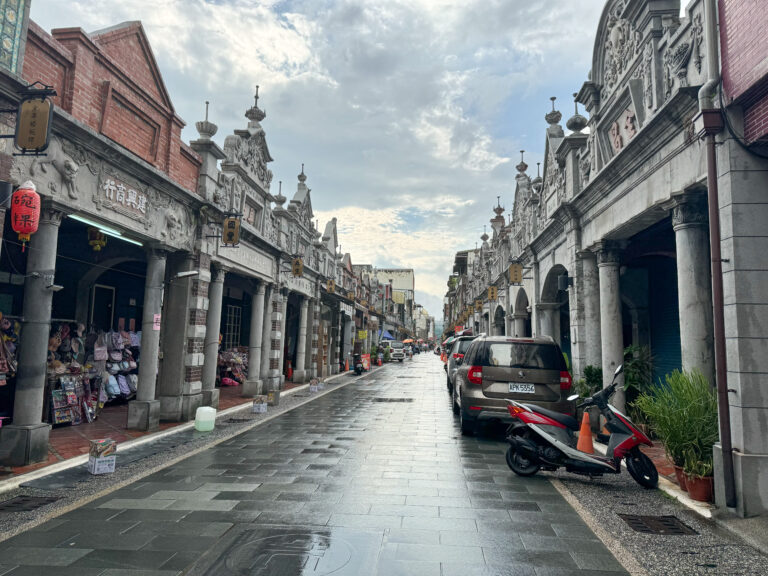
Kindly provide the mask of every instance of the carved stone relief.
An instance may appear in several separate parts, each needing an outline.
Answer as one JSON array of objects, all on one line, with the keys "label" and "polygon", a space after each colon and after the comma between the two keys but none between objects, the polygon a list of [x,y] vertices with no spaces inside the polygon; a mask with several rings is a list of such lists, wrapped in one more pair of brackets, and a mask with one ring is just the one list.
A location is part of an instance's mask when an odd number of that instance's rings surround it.
[{"label": "carved stone relief", "polygon": [[54,136],[45,154],[33,159],[29,169],[30,176],[47,178],[48,189],[53,197],[65,192],[69,199],[78,199],[78,193],[76,183],[79,165],[72,157],[65,152],[61,140]]},{"label": "carved stone relief", "polygon": [[604,100],[611,94],[621,78],[627,70],[631,62],[640,49],[640,34],[629,20],[619,17],[623,9],[616,5],[608,21],[608,31],[606,36],[603,78],[603,89],[602,96]]},{"label": "carved stone relief", "polygon": [[701,15],[697,15],[693,20],[689,39],[681,42],[676,47],[668,47],[665,51],[663,60],[664,64],[664,76],[665,96],[666,100],[671,96],[676,77],[681,88],[688,86],[688,65],[692,58],[697,72],[701,73],[702,63],[701,46],[703,31]]}]

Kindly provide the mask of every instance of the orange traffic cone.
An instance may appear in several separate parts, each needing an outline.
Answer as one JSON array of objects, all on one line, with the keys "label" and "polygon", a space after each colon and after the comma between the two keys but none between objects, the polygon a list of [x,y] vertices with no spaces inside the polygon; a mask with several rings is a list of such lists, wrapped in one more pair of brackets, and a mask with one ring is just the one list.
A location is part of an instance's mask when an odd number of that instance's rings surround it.
[{"label": "orange traffic cone", "polygon": [[587,453],[594,454],[594,450],[589,414],[584,412],[577,445],[577,450]]},{"label": "orange traffic cone", "polygon": [[349,360],[347,357],[345,360],[344,371],[349,371]]}]

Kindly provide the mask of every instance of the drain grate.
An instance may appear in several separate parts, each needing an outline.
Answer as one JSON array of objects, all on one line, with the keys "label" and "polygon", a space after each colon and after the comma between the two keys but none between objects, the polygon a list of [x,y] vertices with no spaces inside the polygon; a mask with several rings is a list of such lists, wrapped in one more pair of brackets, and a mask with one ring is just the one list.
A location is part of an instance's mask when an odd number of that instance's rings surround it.
[{"label": "drain grate", "polygon": [[373,398],[374,402],[413,402],[413,398],[398,398],[376,397],[378,398]]},{"label": "drain grate", "polygon": [[61,499],[58,497],[43,497],[19,496],[0,503],[0,513],[11,513],[31,511]]},{"label": "drain grate", "polygon": [[625,514],[618,514],[630,527],[636,531],[647,534],[664,535],[696,535],[699,533],[674,516],[648,516]]}]

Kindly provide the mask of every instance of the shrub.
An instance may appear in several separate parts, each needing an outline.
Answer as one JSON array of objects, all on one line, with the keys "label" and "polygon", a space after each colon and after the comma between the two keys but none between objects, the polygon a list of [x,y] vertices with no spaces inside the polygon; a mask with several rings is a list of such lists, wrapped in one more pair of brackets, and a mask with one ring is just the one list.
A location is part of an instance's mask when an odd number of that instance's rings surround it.
[{"label": "shrub", "polygon": [[692,475],[699,475],[702,470],[711,473],[712,463],[712,445],[719,440],[718,427],[717,398],[716,392],[705,377],[699,371],[681,372],[676,370],[665,377],[666,382],[653,390],[641,394],[634,405],[647,417],[652,429],[663,443],[668,455],[675,465],[683,467],[686,473]]},{"label": "shrub", "polygon": [[584,377],[574,383],[575,392],[579,394],[580,397],[584,398],[589,397],[603,388],[603,383],[602,368],[590,365],[584,368]]}]

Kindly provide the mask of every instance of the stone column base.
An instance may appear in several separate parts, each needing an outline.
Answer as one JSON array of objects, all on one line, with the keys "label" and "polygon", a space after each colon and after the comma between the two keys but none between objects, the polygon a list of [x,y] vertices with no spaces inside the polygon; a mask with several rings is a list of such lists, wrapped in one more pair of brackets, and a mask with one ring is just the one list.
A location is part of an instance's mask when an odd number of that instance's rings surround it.
[{"label": "stone column base", "polygon": [[128,405],[127,428],[147,431],[156,430],[159,426],[161,404],[159,400],[146,401],[132,400]]},{"label": "stone column base", "polygon": [[219,402],[220,390],[215,388],[214,389],[206,390],[207,389],[202,390],[202,400],[201,405],[204,406],[212,407],[218,410]]},{"label": "stone column base", "polygon": [[264,385],[264,381],[260,379],[255,380],[248,380],[242,385],[241,396],[246,397],[252,397],[256,396],[261,395]]},{"label": "stone column base", "polygon": [[[745,454],[734,452],[733,457],[735,488],[737,502],[735,512],[741,517],[749,517],[765,514],[768,510],[768,484],[761,479],[768,477],[768,455],[762,454]],[[714,466],[714,477],[715,503],[720,510],[727,510],[725,503],[725,492],[723,483],[722,450],[718,442],[713,448]]]},{"label": "stone column base", "polygon": [[[197,408],[202,407],[203,396],[202,392],[197,394],[183,395],[182,400],[181,421],[190,421],[195,419]],[[218,390],[216,390],[216,409],[218,406]]]},{"label": "stone column base", "polygon": [[45,423],[27,426],[7,425],[0,429],[0,464],[7,466],[23,466],[46,461],[48,457],[48,443],[51,426]]},{"label": "stone column base", "polygon": [[307,381],[309,377],[308,371],[304,370],[295,370],[293,374],[293,383],[303,383]]},{"label": "stone column base", "polygon": [[335,375],[339,373],[339,367],[336,365],[332,367],[331,372],[334,376]]}]

